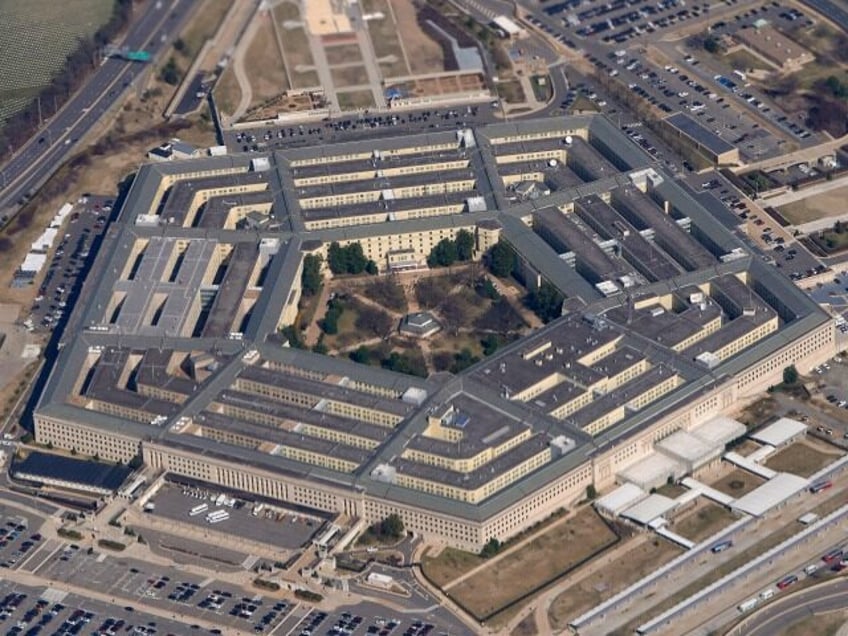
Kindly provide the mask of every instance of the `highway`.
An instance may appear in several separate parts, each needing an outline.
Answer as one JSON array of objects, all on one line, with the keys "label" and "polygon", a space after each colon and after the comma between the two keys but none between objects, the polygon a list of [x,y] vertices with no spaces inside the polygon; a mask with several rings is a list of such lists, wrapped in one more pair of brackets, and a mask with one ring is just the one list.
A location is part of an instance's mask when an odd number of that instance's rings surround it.
[{"label": "highway", "polygon": [[[50,119],[28,142],[0,167],[0,214],[10,218],[27,196],[39,188],[72,153],[76,142],[86,135],[117,102],[136,77],[147,68],[143,65],[116,59],[107,59],[57,114]],[[135,13],[126,36],[120,44],[132,50],[147,50],[155,57],[169,46],[182,28],[195,5],[197,0],[149,0],[142,4],[135,5]]]},{"label": "highway", "polygon": [[815,614],[845,609],[848,605],[848,580],[843,579],[812,588],[786,597],[780,601],[769,606],[735,629],[731,630],[730,634],[739,634],[744,632],[747,636],[767,636],[774,634],[803,619]]}]

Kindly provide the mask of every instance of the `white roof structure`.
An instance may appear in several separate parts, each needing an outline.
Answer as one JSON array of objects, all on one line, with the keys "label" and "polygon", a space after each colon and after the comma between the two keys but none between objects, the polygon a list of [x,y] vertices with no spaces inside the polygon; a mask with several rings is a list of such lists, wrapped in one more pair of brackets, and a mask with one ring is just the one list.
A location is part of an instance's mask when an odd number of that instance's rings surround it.
[{"label": "white roof structure", "polygon": [[24,272],[38,272],[45,266],[47,255],[45,254],[37,254],[30,252],[26,256],[24,261],[20,268]]},{"label": "white roof structure", "polygon": [[729,442],[740,437],[746,433],[747,429],[745,425],[731,418],[723,416],[718,416],[707,421],[690,430],[689,432],[708,443],[724,446]]},{"label": "white roof structure", "polygon": [[56,228],[47,228],[36,241],[32,243],[31,248],[34,251],[46,251],[51,247],[56,238],[58,231]]},{"label": "white roof structure", "polygon": [[691,472],[721,455],[724,449],[724,444],[709,443],[687,431],[679,430],[655,444],[655,450],[686,465],[686,472]]},{"label": "white roof structure", "polygon": [[658,487],[665,484],[670,475],[677,479],[687,472],[686,467],[680,462],[660,453],[655,452],[618,473],[618,480],[634,484],[647,491],[654,487]]},{"label": "white roof structure", "polygon": [[788,473],[778,473],[775,477],[751,492],[736,500],[732,505],[734,509],[759,517],[768,511],[782,503],[808,486],[810,480]]},{"label": "white roof structure", "polygon": [[790,418],[783,417],[763,429],[749,435],[754,440],[777,447],[784,445],[802,434],[806,432],[807,427],[804,423]]},{"label": "white roof structure", "polygon": [[511,19],[504,15],[499,15],[493,19],[493,23],[511,37],[521,34],[524,31]]},{"label": "white roof structure", "polygon": [[641,525],[647,525],[677,507],[677,505],[675,501],[665,496],[657,494],[652,494],[640,502],[624,511],[621,516],[636,522]]},{"label": "white roof structure", "polygon": [[594,504],[596,509],[612,516],[618,516],[620,512],[647,497],[647,493],[633,483],[626,483],[604,496],[598,499]]}]

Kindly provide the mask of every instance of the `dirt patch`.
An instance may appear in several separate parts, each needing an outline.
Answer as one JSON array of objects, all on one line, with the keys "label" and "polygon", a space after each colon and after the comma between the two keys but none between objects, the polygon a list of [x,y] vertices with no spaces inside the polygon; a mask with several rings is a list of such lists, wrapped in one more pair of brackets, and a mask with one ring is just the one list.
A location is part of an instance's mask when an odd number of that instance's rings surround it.
[{"label": "dirt patch", "polygon": [[698,542],[711,536],[734,521],[734,515],[725,508],[712,502],[703,502],[694,510],[674,522],[673,527],[675,532],[693,541]]},{"label": "dirt patch", "polygon": [[485,617],[501,609],[511,602],[552,580],[594,554],[617,541],[617,537],[592,508],[585,508],[576,515],[565,520],[539,535],[518,549],[494,561],[469,578],[450,588],[451,596],[455,598],[478,617]]},{"label": "dirt patch", "polygon": [[362,62],[362,54],[360,48],[357,44],[343,44],[325,47],[325,53],[328,65],[336,65],[349,63]]},{"label": "dirt patch", "polygon": [[445,70],[445,59],[442,46],[431,38],[420,26],[417,17],[417,11],[411,0],[390,0],[391,10],[394,16],[400,39],[409,55],[408,61],[411,74],[424,74],[441,72]]},{"label": "dirt patch", "polygon": [[717,490],[735,498],[739,498],[755,489],[766,482],[764,479],[741,469],[735,469],[724,477],[710,485]]},{"label": "dirt patch", "polygon": [[358,66],[331,67],[330,72],[334,86],[341,88],[368,85],[369,81],[367,72],[363,64]]},{"label": "dirt patch", "polygon": [[460,576],[476,567],[485,563],[485,559],[475,554],[446,546],[436,557],[425,556],[421,562],[422,569],[429,579],[439,586],[443,587]]},{"label": "dirt patch", "polygon": [[622,555],[614,567],[601,568],[578,583],[566,589],[552,601],[549,611],[549,619],[553,628],[557,630],[565,629],[569,621],[639,580],[679,555],[683,551],[680,547],[663,540],[656,539],[643,543]]},{"label": "dirt patch", "polygon": [[251,108],[258,106],[286,91],[290,88],[288,79],[272,21],[264,20],[262,24],[257,28],[254,37],[245,53],[247,59],[251,60],[249,74],[253,97]]},{"label": "dirt patch", "polygon": [[848,186],[844,186],[794,202],[778,208],[779,212],[794,225],[798,225],[816,220],[833,216],[838,216],[843,213],[843,205],[848,195]]},{"label": "dirt patch", "polygon": [[789,446],[770,457],[766,462],[767,467],[777,471],[793,473],[802,477],[808,477],[839,458],[842,454],[835,451],[831,453],[826,453],[816,449],[806,443],[798,442]]}]

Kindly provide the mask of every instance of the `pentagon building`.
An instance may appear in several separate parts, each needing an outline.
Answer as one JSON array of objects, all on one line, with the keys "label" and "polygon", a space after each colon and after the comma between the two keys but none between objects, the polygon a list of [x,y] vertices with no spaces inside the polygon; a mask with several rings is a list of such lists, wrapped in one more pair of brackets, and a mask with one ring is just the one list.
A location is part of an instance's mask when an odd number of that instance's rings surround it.
[{"label": "pentagon building", "polygon": [[[587,486],[609,489],[619,473],[650,452],[654,443],[677,430],[699,426],[781,380],[782,370],[793,363],[803,372],[835,353],[834,327],[826,314],[739,239],[605,118],[592,116],[541,120],[296,150],[161,163],[141,167],[87,281],[34,417],[37,441],[114,461],[139,455],[156,471],[195,478],[254,495],[373,522],[397,511],[407,527],[429,538],[476,551],[492,536],[504,540],[585,495]],[[441,373],[424,380],[288,347],[279,330],[295,321],[304,254],[325,254],[329,243],[359,243],[383,273],[421,268],[433,246],[463,229],[474,233],[477,259],[499,240],[509,244],[518,256],[518,275],[530,289],[547,281],[564,295],[563,316],[456,376]]]}]

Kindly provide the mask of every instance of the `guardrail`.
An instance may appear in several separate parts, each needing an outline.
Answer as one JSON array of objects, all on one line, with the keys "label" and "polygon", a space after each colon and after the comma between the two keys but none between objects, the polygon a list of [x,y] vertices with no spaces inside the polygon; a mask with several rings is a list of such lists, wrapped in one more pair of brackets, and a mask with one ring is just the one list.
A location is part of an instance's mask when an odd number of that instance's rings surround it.
[{"label": "guardrail", "polygon": [[670,571],[701,555],[719,540],[725,538],[753,521],[753,517],[747,516],[716,532],[716,533],[647,576],[633,584],[599,605],[585,613],[573,621],[569,622],[569,627],[576,630],[586,626],[598,618],[603,618],[605,613],[614,607],[623,600],[645,588],[662,578]]},{"label": "guardrail", "polygon": [[692,606],[705,599],[726,586],[735,579],[751,571],[756,569],[782,552],[804,541],[811,535],[834,523],[839,521],[848,514],[848,503],[829,515],[782,542],[765,553],[757,557],[698,592],[679,603],[650,621],[638,627],[636,631],[641,635],[650,634],[659,628],[669,626],[671,619],[684,612]]}]

